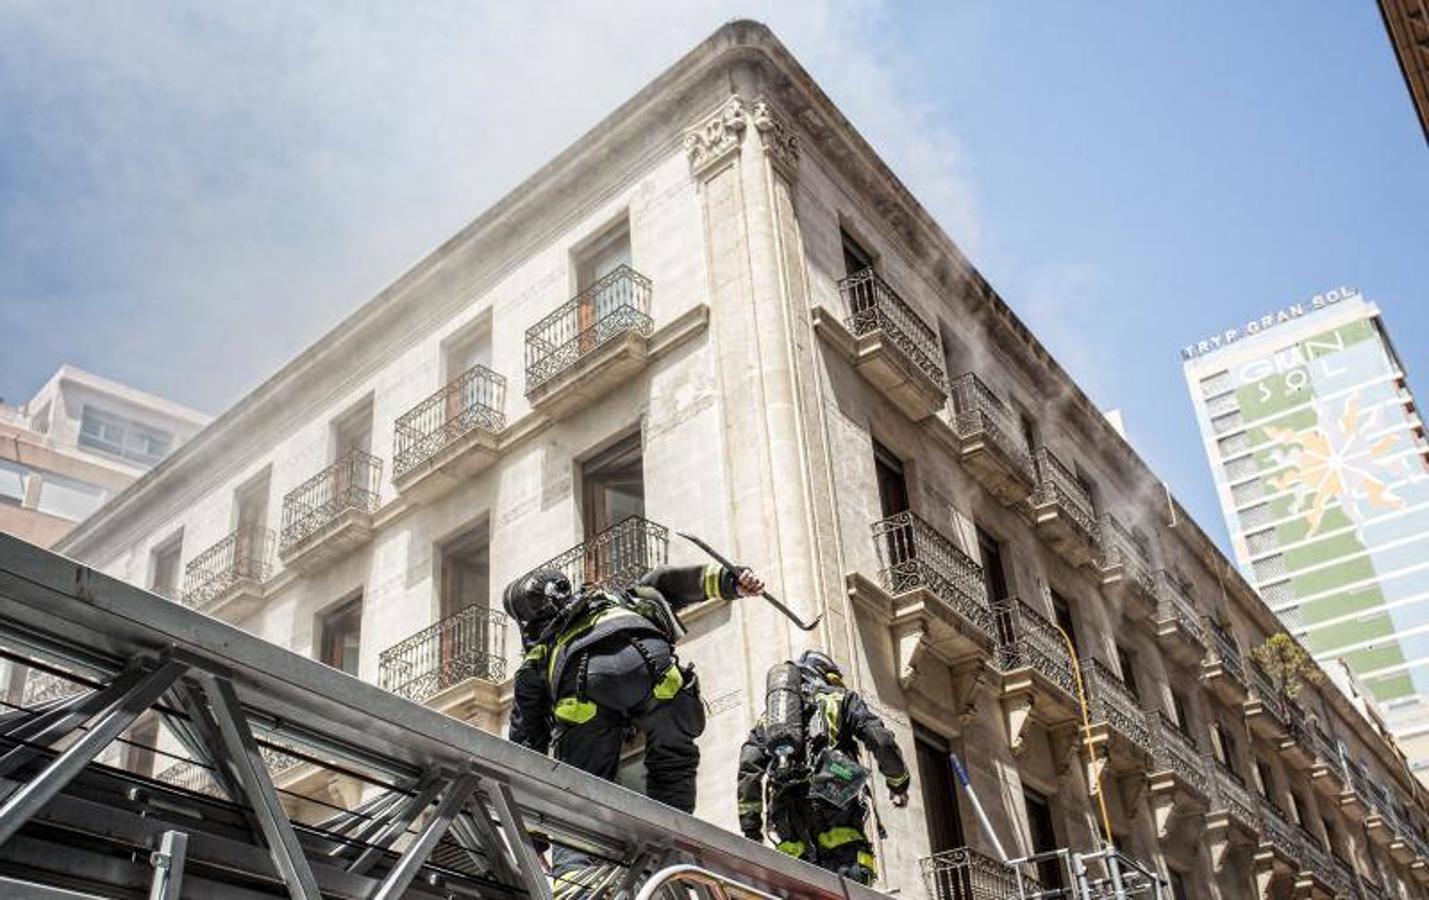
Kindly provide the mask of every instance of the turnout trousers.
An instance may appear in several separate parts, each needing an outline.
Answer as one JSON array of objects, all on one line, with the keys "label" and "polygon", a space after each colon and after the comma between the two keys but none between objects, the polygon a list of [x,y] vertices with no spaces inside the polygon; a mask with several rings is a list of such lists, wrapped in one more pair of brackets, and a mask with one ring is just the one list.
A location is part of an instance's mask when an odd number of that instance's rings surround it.
[{"label": "turnout trousers", "polygon": [[791,791],[791,796],[780,798],[771,806],[770,823],[779,840],[776,846],[780,851],[862,884],[871,884],[877,877],[877,868],[872,845],[863,831],[868,809],[861,801],[856,801],[841,809],[818,800],[812,800],[800,791]]}]

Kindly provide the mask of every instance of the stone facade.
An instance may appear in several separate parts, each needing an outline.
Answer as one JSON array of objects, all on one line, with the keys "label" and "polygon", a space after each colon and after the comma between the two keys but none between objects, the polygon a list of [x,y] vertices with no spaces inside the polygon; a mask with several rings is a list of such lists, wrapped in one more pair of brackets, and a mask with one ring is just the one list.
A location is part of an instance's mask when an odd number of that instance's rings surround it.
[{"label": "stone facade", "polygon": [[[742,21],[724,27],[552,162],[227,413],[160,468],[67,538],[59,550],[141,584],[152,552],[182,528],[185,561],[234,545],[199,567],[191,602],[302,653],[335,653],[362,678],[388,683],[487,728],[502,728],[518,638],[497,614],[458,612],[486,623],[458,642],[442,618],[448,539],[477,532],[489,553],[487,605],[508,580],[553,557],[590,576],[618,563],[702,561],[672,530],[694,532],[763,574],[775,594],[821,625],[807,635],[759,600],[692,610],[683,655],[697,664],[710,713],[699,783],[701,816],[734,827],[737,748],[760,711],[766,667],[813,645],[831,651],[918,764],[912,804],[897,811],[875,791],[887,837],[876,847],[886,884],[907,896],[1016,897],[966,799],[942,796],[947,751],[960,754],[1000,842],[1014,856],[1031,852],[1040,828],[1058,845],[1089,852],[1102,805],[1120,847],[1194,896],[1422,896],[1422,790],[1376,725],[1334,687],[1309,688],[1289,711],[1278,694],[1261,694],[1243,651],[1278,629],[1268,609],[765,27]],[[597,462],[638,433],[639,491],[627,479],[605,496]],[[330,610],[360,597],[354,656],[329,647]],[[639,497],[640,519],[604,531],[606,513]],[[622,237],[628,232],[626,266],[591,263]],[[256,486],[270,500],[260,521],[239,519]],[[237,537],[240,525],[273,533],[273,553]],[[1080,668],[1052,622],[1075,634]],[[477,337],[483,350],[453,356]]]}]

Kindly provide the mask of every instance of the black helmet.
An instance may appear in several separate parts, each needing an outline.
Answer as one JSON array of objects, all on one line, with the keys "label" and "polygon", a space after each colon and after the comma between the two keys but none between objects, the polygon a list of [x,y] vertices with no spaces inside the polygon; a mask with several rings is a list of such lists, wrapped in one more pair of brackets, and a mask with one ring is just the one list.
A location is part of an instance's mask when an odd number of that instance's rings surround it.
[{"label": "black helmet", "polygon": [[807,650],[800,657],[797,664],[801,669],[833,685],[842,685],[842,672],[837,663],[829,655],[817,650]]},{"label": "black helmet", "polygon": [[562,610],[571,597],[572,589],[569,579],[559,570],[544,568],[535,570],[508,584],[503,596],[503,605],[507,613],[518,621],[524,635],[531,637]]}]

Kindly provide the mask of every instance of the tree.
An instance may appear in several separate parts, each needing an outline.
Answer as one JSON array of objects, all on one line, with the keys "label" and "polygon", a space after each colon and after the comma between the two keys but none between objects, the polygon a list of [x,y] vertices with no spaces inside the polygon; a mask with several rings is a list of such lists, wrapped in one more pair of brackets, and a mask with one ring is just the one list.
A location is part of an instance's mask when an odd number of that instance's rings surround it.
[{"label": "tree", "polygon": [[1270,636],[1250,652],[1252,658],[1270,679],[1277,692],[1285,699],[1294,700],[1306,684],[1319,684],[1323,679],[1323,672],[1299,643],[1287,633],[1282,632]]}]

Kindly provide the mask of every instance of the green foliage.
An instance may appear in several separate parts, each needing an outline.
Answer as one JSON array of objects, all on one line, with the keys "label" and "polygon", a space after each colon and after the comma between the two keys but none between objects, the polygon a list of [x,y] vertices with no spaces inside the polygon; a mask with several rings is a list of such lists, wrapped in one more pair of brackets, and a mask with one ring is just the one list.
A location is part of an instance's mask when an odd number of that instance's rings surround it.
[{"label": "green foliage", "polygon": [[1251,656],[1270,679],[1278,692],[1287,699],[1295,699],[1306,684],[1319,684],[1323,679],[1323,673],[1303,647],[1287,633],[1282,632],[1270,636],[1251,651]]}]

